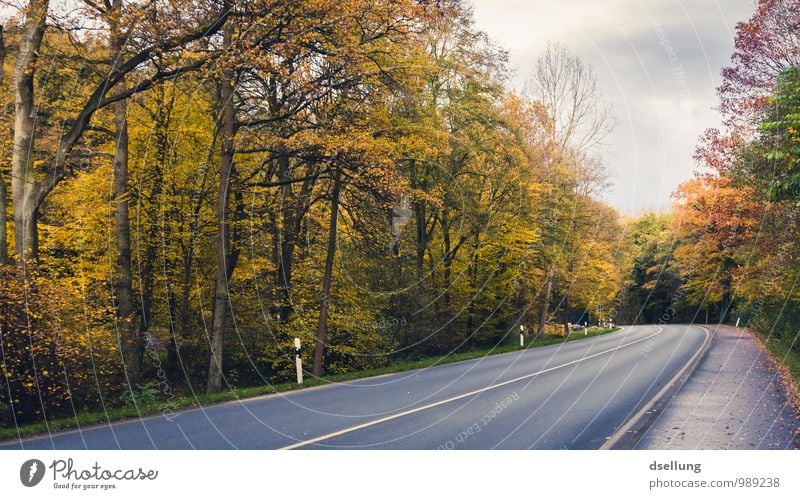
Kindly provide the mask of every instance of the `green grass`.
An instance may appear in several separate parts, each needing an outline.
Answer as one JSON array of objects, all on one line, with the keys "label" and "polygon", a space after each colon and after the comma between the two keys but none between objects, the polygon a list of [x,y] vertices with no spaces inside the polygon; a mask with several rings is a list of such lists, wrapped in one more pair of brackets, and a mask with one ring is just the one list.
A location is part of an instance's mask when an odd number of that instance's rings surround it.
[{"label": "green grass", "polygon": [[[517,337],[515,342],[510,341],[497,347],[473,350],[440,357],[430,357],[417,360],[394,363],[384,367],[317,378],[307,378],[302,386],[292,383],[285,383],[273,385],[238,388],[214,394],[199,394],[195,397],[176,397],[169,401],[169,409],[176,410],[254,397],[339,382],[352,380],[452,363],[520,350]],[[164,399],[146,404],[141,404],[137,407],[129,406],[110,408],[106,411],[80,412],[73,417],[54,419],[46,423],[25,424],[16,428],[0,428],[0,440],[16,438],[20,436],[28,436],[69,429],[159,414],[164,410]],[[526,349],[540,347],[597,336],[619,330],[618,328],[591,328],[587,336],[581,331],[577,331],[564,338],[560,337],[548,337],[536,339],[526,344]]]}]

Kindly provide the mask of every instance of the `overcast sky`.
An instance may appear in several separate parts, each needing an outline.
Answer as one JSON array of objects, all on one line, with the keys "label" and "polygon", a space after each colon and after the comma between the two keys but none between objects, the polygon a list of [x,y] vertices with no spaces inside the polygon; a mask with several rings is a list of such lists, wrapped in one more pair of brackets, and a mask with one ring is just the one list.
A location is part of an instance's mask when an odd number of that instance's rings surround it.
[{"label": "overcast sky", "polygon": [[547,41],[562,42],[574,53],[593,66],[606,99],[613,107],[618,123],[604,154],[612,175],[613,186],[604,196],[605,200],[625,213],[637,214],[650,210],[669,209],[670,195],[681,182],[691,177],[696,167],[691,155],[702,131],[719,123],[715,90],[720,82],[720,70],[730,62],[736,23],[748,19],[754,10],[753,0],[471,0],[475,8],[475,22],[509,53],[514,76],[513,86],[520,89]]}]

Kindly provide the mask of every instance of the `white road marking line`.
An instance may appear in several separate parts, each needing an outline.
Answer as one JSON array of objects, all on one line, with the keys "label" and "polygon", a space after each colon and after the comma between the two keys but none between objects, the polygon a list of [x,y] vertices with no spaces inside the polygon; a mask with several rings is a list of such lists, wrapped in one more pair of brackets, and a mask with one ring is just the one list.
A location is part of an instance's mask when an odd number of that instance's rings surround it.
[{"label": "white road marking line", "polygon": [[686,371],[703,351],[710,340],[711,336],[708,330],[701,326],[696,326],[704,331],[706,336],[704,342],[698,350],[665,386],[646,404],[631,418],[612,435],[599,450],[606,450],[610,449],[651,409]]},{"label": "white road marking line", "polygon": [[302,447],[386,422],[443,405],[524,380],[596,357],[645,341],[659,334],[664,330],[661,326],[656,333],[632,342],[566,363],[515,378],[507,381],[492,385],[423,406],[385,417],[346,428],[310,439],[297,442],[279,449],[280,450],[289,450]]}]

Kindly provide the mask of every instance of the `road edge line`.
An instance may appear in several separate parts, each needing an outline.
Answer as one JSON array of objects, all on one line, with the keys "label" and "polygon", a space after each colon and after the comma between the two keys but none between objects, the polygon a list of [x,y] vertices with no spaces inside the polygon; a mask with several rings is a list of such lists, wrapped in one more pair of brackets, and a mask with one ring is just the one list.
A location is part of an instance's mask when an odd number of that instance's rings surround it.
[{"label": "road edge line", "polygon": [[598,450],[629,450],[634,449],[641,439],[654,423],[686,382],[707,353],[715,335],[704,326],[695,326],[705,331],[706,337],[701,347],[655,396],[648,401],[634,416],[628,419]]}]

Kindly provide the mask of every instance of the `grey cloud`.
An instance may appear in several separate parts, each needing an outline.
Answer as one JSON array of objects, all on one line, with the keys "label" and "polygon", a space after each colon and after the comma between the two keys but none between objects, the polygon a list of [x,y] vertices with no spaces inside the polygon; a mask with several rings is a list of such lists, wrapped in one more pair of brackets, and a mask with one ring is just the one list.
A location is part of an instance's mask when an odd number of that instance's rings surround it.
[{"label": "grey cloud", "polygon": [[614,106],[618,119],[618,126],[604,155],[614,176],[615,187],[603,197],[625,212],[640,212],[644,207],[668,206],[671,194],[680,182],[691,177],[695,167],[692,157],[696,137],[706,128],[716,126],[720,120],[713,109],[716,104],[715,88],[720,82],[720,69],[729,63],[733,47],[733,34],[736,22],[749,18],[753,9],[752,0],[727,0],[723,3],[707,0],[685,1],[585,0],[553,1],[475,0],[477,23],[502,45],[510,47],[511,63],[516,69],[515,86],[520,87],[546,40],[560,41],[595,67],[606,98]]}]

